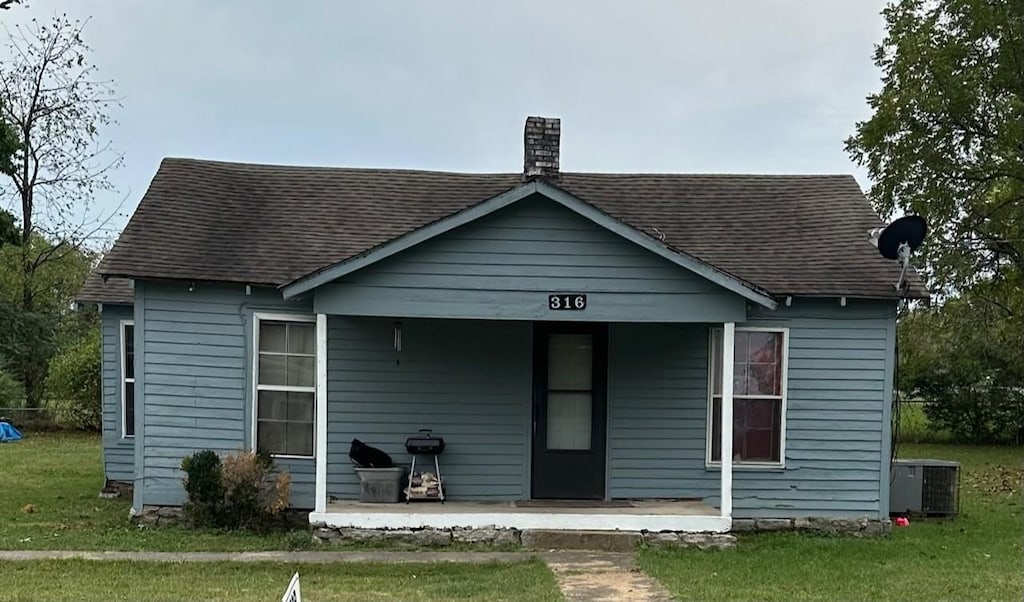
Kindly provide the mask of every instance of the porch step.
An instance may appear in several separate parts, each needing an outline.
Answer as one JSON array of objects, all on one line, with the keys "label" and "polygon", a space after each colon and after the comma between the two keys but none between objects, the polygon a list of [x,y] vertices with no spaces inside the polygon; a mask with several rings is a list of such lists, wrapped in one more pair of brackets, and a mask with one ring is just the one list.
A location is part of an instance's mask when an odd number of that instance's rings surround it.
[{"label": "porch step", "polygon": [[640,532],[565,530],[525,530],[521,532],[522,544],[525,548],[536,550],[578,550],[620,552],[633,552],[641,539]]}]

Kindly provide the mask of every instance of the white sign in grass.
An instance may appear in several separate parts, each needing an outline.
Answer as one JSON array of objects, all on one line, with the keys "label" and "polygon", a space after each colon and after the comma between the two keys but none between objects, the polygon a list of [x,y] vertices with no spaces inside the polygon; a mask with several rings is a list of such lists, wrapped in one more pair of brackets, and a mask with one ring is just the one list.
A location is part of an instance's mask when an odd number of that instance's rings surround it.
[{"label": "white sign in grass", "polygon": [[285,593],[281,601],[282,602],[301,602],[302,599],[301,594],[301,590],[299,580],[299,574],[296,572],[293,576]]}]

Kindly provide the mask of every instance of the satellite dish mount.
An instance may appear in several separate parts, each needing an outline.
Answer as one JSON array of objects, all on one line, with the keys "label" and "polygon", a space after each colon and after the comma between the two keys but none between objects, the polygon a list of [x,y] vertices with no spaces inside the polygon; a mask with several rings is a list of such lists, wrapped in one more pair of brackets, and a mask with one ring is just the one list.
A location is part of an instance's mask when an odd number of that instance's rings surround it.
[{"label": "satellite dish mount", "polygon": [[871,241],[878,249],[880,254],[887,259],[898,261],[901,267],[900,275],[895,287],[901,295],[906,294],[909,284],[906,277],[910,264],[911,255],[922,245],[927,233],[927,225],[924,219],[919,216],[906,216],[895,221],[885,228],[877,228],[869,231],[869,237]]}]

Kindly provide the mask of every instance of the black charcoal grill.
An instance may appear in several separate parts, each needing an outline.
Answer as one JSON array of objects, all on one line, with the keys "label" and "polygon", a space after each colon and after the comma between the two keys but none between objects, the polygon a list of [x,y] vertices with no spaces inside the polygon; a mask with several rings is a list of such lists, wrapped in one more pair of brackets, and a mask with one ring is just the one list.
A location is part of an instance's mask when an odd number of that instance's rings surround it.
[{"label": "black charcoal grill", "polygon": [[[439,501],[443,503],[445,499],[441,474],[439,468],[438,456],[445,450],[445,442],[443,437],[432,435],[432,429],[420,429],[419,435],[407,438],[405,445],[407,451],[412,458],[409,474],[409,482],[406,488],[406,499],[407,503],[412,500]],[[418,474],[416,470],[417,456],[433,456],[435,473],[424,472]]]},{"label": "black charcoal grill", "polygon": [[435,436],[431,435],[431,429],[420,429],[420,435],[407,438],[405,445],[408,453],[414,455],[437,455],[443,452],[445,445],[444,437]]}]

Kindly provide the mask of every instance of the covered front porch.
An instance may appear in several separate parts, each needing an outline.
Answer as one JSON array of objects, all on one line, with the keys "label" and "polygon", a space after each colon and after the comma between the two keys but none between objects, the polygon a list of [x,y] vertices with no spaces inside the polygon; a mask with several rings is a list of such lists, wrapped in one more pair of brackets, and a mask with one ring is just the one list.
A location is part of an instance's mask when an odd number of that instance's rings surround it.
[{"label": "covered front porch", "polygon": [[[763,292],[689,256],[682,255],[554,187],[532,181],[450,217],[399,237],[363,256],[325,268],[283,288],[285,300],[311,297],[316,320],[315,523],[399,526],[503,525],[512,528],[627,530],[727,531],[732,517],[732,380],[735,325],[746,321],[748,304],[773,309],[777,303]],[[353,507],[360,485],[346,455],[354,438],[390,453],[398,465],[408,463],[403,441],[424,427],[445,438],[447,446],[440,460],[447,503],[440,505]],[[720,461],[709,465],[709,345],[712,329],[721,329],[721,398]]]},{"label": "covered front porch", "polygon": [[[709,333],[712,328],[722,328],[722,357],[733,357],[735,323],[702,324],[567,324],[518,321],[423,319],[392,319],[317,315],[317,398],[314,507],[310,524],[338,528],[421,529],[465,529],[482,528],[614,531],[729,532],[732,512],[732,436],[731,403],[723,403],[722,463],[707,466]],[[389,452],[397,465],[409,466],[403,440],[421,428],[429,428],[445,439],[447,447],[439,459],[447,501],[386,504],[359,503],[359,481],[346,454],[353,437]],[[576,446],[552,442],[552,431],[544,426],[545,398],[553,394],[537,380],[550,365],[567,363],[545,357],[551,350],[537,341],[560,332],[606,334],[585,341],[592,354],[586,395],[590,431],[578,437]],[[551,489],[540,477],[553,460],[563,463],[554,477],[569,489]],[[732,362],[723,362],[723,400],[731,399]],[[594,472],[594,479],[582,481],[559,477],[574,472]],[[395,346],[396,331],[400,328],[401,346]]]}]

